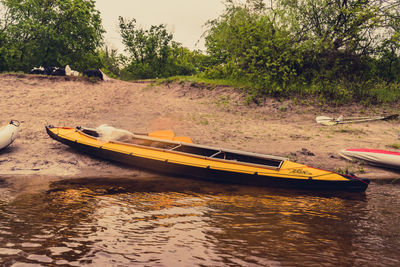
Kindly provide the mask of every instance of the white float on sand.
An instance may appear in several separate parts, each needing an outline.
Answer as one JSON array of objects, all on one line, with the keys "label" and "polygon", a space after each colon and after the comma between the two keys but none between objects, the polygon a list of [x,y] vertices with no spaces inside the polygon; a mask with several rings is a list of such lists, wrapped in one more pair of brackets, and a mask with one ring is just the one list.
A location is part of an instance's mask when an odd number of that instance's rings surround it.
[{"label": "white float on sand", "polygon": [[20,123],[19,121],[15,120],[11,120],[8,124],[0,128],[0,149],[2,149],[8,146],[16,139]]}]

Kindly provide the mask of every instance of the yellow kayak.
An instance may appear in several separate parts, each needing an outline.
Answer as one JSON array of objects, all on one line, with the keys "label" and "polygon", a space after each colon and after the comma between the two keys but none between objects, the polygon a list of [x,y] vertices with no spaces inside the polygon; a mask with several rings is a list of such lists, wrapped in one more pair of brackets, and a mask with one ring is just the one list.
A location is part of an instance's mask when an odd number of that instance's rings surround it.
[{"label": "yellow kayak", "polygon": [[292,162],[285,158],[262,154],[206,146],[191,143],[190,138],[180,138],[176,139],[170,138],[155,137],[147,135],[131,134],[122,142],[110,140],[102,137],[99,130],[80,127],[75,128],[46,126],[46,130],[50,137],[75,149],[109,160],[125,163],[133,166],[163,173],[186,177],[200,178],[220,182],[243,184],[260,186],[283,187],[324,190],[366,191],[370,180],[350,175],[345,175]]}]

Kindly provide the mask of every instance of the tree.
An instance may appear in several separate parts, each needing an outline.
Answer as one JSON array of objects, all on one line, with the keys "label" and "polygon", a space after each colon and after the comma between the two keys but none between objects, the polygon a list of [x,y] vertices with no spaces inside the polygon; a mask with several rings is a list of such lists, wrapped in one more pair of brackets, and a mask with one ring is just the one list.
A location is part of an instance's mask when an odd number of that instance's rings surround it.
[{"label": "tree", "polygon": [[248,1],[244,4],[237,5],[231,1],[227,1],[227,7],[225,11],[219,18],[208,23],[208,29],[206,37],[206,43],[207,51],[214,60],[216,67],[208,71],[208,75],[220,78],[229,77],[236,80],[249,81],[254,84],[262,85],[274,83],[284,84],[295,75],[295,69],[296,59],[288,39],[289,33],[283,28],[277,27],[273,17],[258,0]]},{"label": "tree", "polygon": [[248,85],[252,94],[270,94],[285,95],[298,92],[315,93],[331,99],[350,99],[354,97],[361,99],[370,93],[375,95],[375,99],[385,94],[373,87],[382,88],[387,83],[392,83],[392,91],[398,90],[400,79],[400,0],[271,0],[266,7],[263,0],[249,0],[239,2],[234,0],[225,0],[226,10],[222,15],[208,23],[208,30],[205,34],[207,51],[212,59],[212,66],[206,70],[205,75],[211,78],[229,78]]},{"label": "tree", "polygon": [[1,26],[7,30],[3,32],[3,42],[0,46],[7,51],[9,61],[8,70],[21,70],[26,71],[35,66],[62,66],[69,64],[74,68],[79,70],[99,64],[96,50],[102,43],[104,31],[101,24],[101,20],[99,12],[95,8],[95,0],[1,0],[2,5],[5,7],[5,14],[6,22]]},{"label": "tree", "polygon": [[130,70],[135,77],[140,78],[147,78],[156,77],[163,74],[163,70],[166,66],[170,51],[170,47],[173,36],[167,30],[165,24],[156,25],[152,25],[149,30],[145,30],[139,27],[137,27],[135,19],[129,20],[125,20],[121,17],[119,17],[120,32],[125,46],[125,51],[129,53],[131,61]]},{"label": "tree", "polygon": [[372,0],[280,0],[280,8],[285,10],[285,19],[291,21],[292,30],[297,36],[297,41],[303,41],[309,39],[319,40],[320,43],[329,43],[332,49],[337,50],[345,50],[351,53],[372,53],[371,47],[373,44],[371,41],[373,31],[379,26],[380,20],[377,12],[377,8],[372,2]]},{"label": "tree", "polygon": [[400,1],[396,0],[390,0],[386,2],[386,5],[380,7],[380,14],[383,19],[384,24],[385,28],[384,32],[387,37],[381,44],[380,49],[378,65],[378,73],[382,76],[387,80],[392,81],[396,81],[400,82]]},{"label": "tree", "polygon": [[377,0],[278,0],[276,9],[281,26],[285,23],[291,33],[292,42],[304,53],[304,64],[309,69],[304,71],[310,73],[311,69],[315,73],[309,77],[322,72],[324,76],[329,75],[331,80],[340,77],[347,79],[360,78],[365,79],[368,74],[372,75],[369,62],[391,46],[396,46],[395,35],[390,36],[397,30],[391,30],[398,22],[398,0],[381,1]]},{"label": "tree", "polygon": [[123,72],[126,79],[135,78],[143,79],[148,78],[165,77],[177,75],[188,75],[194,73],[197,69],[194,62],[198,59],[197,52],[193,52],[183,47],[180,43],[173,41],[173,35],[166,30],[166,25],[162,24],[158,25],[152,25],[148,30],[137,26],[135,19],[129,20],[119,17],[120,32],[125,46],[125,51],[129,54],[128,65]]},{"label": "tree", "polygon": [[106,46],[104,48],[98,51],[99,58],[101,63],[102,70],[109,76],[115,78],[116,78],[120,77],[121,73],[121,68],[125,60],[124,56],[118,53],[116,49],[108,48],[110,47]]}]

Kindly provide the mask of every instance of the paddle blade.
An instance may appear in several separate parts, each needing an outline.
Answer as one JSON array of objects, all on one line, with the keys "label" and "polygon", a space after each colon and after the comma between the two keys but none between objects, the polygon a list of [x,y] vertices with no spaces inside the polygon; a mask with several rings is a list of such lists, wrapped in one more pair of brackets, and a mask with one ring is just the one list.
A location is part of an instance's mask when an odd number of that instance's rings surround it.
[{"label": "paddle blade", "polygon": [[316,122],[319,124],[326,125],[324,126],[329,126],[336,125],[338,122],[334,119],[329,117],[323,116],[320,116],[316,117]]},{"label": "paddle blade", "polygon": [[173,140],[175,136],[175,133],[173,131],[169,130],[158,130],[160,131],[155,131],[148,134],[149,137],[164,139],[169,140]]},{"label": "paddle blade", "polygon": [[180,142],[193,143],[192,139],[190,137],[182,136],[175,136],[175,134],[173,131],[169,130],[158,130],[160,131],[155,131],[148,134],[149,137],[157,138],[167,140],[175,141]]},{"label": "paddle blade", "polygon": [[193,143],[192,139],[190,137],[182,136],[176,136],[178,137],[174,137],[173,140],[173,141],[182,142],[189,143]]}]

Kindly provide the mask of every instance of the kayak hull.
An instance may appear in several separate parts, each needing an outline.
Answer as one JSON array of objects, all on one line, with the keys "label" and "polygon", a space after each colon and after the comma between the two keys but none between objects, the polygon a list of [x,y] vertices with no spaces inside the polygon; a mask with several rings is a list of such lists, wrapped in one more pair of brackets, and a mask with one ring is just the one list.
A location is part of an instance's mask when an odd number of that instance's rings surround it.
[{"label": "kayak hull", "polygon": [[328,180],[300,179],[286,178],[281,175],[272,175],[266,176],[255,173],[248,173],[217,169],[192,166],[166,160],[156,160],[135,155],[131,153],[123,153],[107,149],[101,146],[94,146],[83,143],[76,140],[70,140],[54,133],[49,127],[45,127],[50,137],[82,152],[96,156],[101,158],[118,162],[159,173],[176,176],[192,178],[232,184],[242,184],[254,186],[260,186],[303,189],[337,191],[356,191],[361,192],[366,190],[369,183],[369,179],[355,178],[350,178],[339,180]]},{"label": "kayak hull", "polygon": [[339,151],[339,155],[348,160],[353,161],[360,161],[365,162],[371,165],[388,168],[396,169],[400,169],[400,153],[392,151],[384,150],[366,149],[360,148],[362,149],[346,149]]},{"label": "kayak hull", "polygon": [[6,125],[0,129],[0,149],[3,149],[7,147],[11,144],[13,143],[17,136],[19,127],[19,122],[14,120],[13,120],[8,124]]}]

